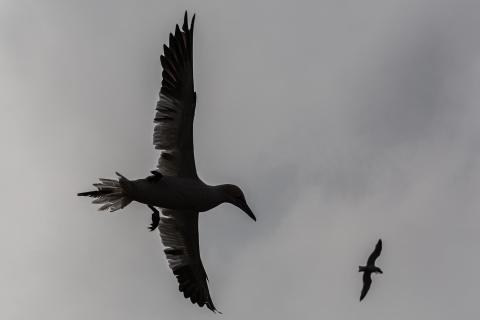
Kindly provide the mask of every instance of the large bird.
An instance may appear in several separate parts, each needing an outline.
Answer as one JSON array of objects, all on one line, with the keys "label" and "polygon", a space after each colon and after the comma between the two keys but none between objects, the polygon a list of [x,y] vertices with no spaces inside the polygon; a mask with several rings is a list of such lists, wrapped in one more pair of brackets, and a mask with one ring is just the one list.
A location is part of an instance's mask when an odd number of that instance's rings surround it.
[{"label": "large bird", "polygon": [[[115,211],[123,208],[133,201],[145,204],[153,211],[151,230],[159,228],[161,238],[168,263],[179,283],[179,289],[192,303],[207,307],[214,312],[218,312],[212,301],[207,284],[207,276],[200,257],[198,230],[198,213],[209,210],[223,203],[230,203],[241,209],[252,219],[257,219],[247,204],[244,194],[239,187],[229,184],[212,186],[206,184],[198,177],[195,164],[193,141],[193,124],[196,102],[196,94],[194,90],[192,49],[193,45],[194,14],[189,27],[187,12],[185,14],[182,29],[176,24],[175,32],[170,34],[168,46],[164,45],[160,60],[163,68],[161,88],[155,114],[153,141],[155,148],[161,150],[157,168],[151,175],[143,179],[130,180],[117,173],[119,180],[100,179],[100,183],[93,184],[98,190],[79,193],[78,196],[89,196],[95,198],[93,203],[102,204],[99,210]],[[161,208],[162,214],[161,218],[156,207]]]},{"label": "large bird", "polygon": [[372,282],[371,275],[373,273],[384,273],[379,267],[375,266],[375,261],[379,256],[382,250],[382,241],[383,240],[379,239],[374,250],[370,255],[367,262],[367,266],[359,266],[359,272],[364,272],[363,277],[363,286],[360,298],[360,302],[365,297],[370,287]]}]

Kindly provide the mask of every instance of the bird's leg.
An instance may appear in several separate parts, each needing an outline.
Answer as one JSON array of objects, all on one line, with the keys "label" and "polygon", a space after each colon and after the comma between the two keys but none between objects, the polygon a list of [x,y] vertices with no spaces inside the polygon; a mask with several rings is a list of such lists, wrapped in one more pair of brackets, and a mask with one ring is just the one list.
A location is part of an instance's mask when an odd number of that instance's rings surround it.
[{"label": "bird's leg", "polygon": [[152,174],[158,178],[161,178],[163,175],[159,172],[154,170],[150,172],[152,173]]},{"label": "bird's leg", "polygon": [[149,231],[153,231],[154,230],[158,227],[160,220],[160,216],[159,212],[154,206],[148,205],[149,208],[153,211],[152,216],[152,222],[150,226],[148,227]]},{"label": "bird's leg", "polygon": [[160,180],[163,176],[160,172],[156,171],[151,171],[151,173],[152,175],[147,177],[146,180],[151,182],[155,182]]}]

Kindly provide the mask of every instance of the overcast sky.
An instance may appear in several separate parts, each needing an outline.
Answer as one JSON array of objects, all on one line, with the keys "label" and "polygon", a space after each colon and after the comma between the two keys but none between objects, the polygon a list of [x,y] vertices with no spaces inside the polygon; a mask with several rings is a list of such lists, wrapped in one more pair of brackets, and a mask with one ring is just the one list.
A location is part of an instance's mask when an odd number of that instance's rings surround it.
[{"label": "overcast sky", "polygon": [[[0,139],[1,151],[0,280],[0,319],[116,319],[394,319],[473,319],[478,313],[478,293],[480,289],[480,106],[480,3],[476,1],[419,0],[239,1],[49,1],[0,0]],[[154,108],[161,82],[160,51],[176,23],[182,23],[184,9],[197,13],[194,43],[195,82],[198,99],[194,132],[197,169],[201,177],[209,184],[232,183],[240,185],[259,220],[255,223],[234,206],[222,205],[200,217],[201,251],[213,299],[223,317],[185,301],[167,264],[157,231],[149,234],[150,209],[135,203],[118,214],[102,214],[88,199],[75,197],[77,192],[88,190],[98,177],[113,177],[115,170],[130,178],[145,177],[155,167],[158,155],[152,144]],[[367,298],[360,304],[361,276],[358,271],[381,236],[385,249],[377,262],[385,274],[376,276]]]}]

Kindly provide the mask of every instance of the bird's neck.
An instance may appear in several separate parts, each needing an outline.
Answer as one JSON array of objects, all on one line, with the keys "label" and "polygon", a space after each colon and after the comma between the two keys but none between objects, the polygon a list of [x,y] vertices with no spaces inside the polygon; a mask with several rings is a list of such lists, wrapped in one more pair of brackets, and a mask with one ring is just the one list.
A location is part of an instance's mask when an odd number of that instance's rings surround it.
[{"label": "bird's neck", "polygon": [[224,184],[220,184],[222,185],[209,186],[213,192],[214,194],[215,199],[220,203],[217,204],[226,203],[230,203],[230,198],[227,192],[226,191],[226,185]]}]

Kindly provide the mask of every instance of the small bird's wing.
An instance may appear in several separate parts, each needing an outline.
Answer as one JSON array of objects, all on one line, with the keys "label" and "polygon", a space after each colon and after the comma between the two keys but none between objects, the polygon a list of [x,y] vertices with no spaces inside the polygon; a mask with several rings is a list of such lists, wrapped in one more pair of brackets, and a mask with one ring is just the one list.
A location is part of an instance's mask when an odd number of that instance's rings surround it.
[{"label": "small bird's wing", "polygon": [[185,12],[184,22],[181,31],[177,24],[174,34],[169,35],[169,44],[163,46],[164,53],[160,58],[163,69],[162,76],[162,84],[156,108],[155,122],[153,141],[156,149],[162,150],[158,163],[159,170],[163,175],[197,178],[194,156],[193,139],[193,124],[196,102],[196,95],[194,91],[193,68],[193,33],[195,14],[192,18],[190,28],[188,24],[187,12]]},{"label": "small bird's wing", "polygon": [[211,299],[207,283],[208,279],[200,257],[198,231],[198,212],[190,211],[180,211],[176,210],[162,209],[163,216],[161,217],[159,228],[162,242],[165,247],[165,252],[169,265],[177,279],[179,284],[179,290],[184,293],[185,298],[190,298],[191,302],[198,304],[201,308],[205,305],[214,312],[218,312]]},{"label": "small bird's wing", "polygon": [[371,277],[371,273],[369,272],[364,272],[363,277],[363,287],[361,293],[360,300],[361,302],[366,295],[369,290],[370,286],[372,282]]},{"label": "small bird's wing", "polygon": [[367,265],[375,265],[375,261],[379,256],[382,250],[382,241],[383,240],[379,239],[374,250],[369,257],[367,263]]}]

